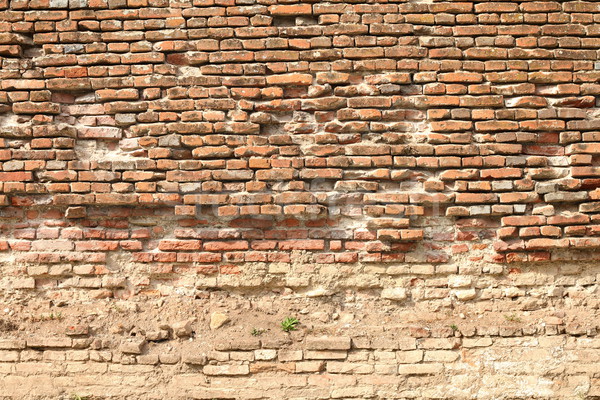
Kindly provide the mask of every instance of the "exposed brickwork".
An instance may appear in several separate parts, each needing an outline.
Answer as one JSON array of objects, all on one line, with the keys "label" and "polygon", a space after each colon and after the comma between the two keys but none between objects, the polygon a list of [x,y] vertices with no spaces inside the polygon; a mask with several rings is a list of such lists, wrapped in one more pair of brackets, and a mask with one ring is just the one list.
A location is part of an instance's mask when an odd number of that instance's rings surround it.
[{"label": "exposed brickwork", "polygon": [[[376,298],[371,310],[390,305],[413,311],[420,316],[398,331],[374,330],[361,339],[355,332],[319,326],[319,303],[309,310],[312,326],[289,343],[235,340],[231,348],[218,348],[218,334],[204,352],[186,354],[178,328],[153,326],[110,331],[113,322],[74,324],[84,317],[64,311],[78,333],[59,331],[54,339],[31,339],[23,326],[0,343],[0,389],[0,397],[24,398],[19,385],[33,368],[52,384],[31,397],[55,398],[73,388],[63,374],[80,373],[81,386],[90,389],[84,374],[119,375],[131,390],[98,390],[97,396],[131,398],[239,398],[239,388],[260,381],[243,395],[247,398],[283,397],[270,384],[274,374],[285,380],[286,398],[444,398],[454,386],[452,397],[500,398],[507,386],[486,369],[497,354],[527,382],[517,385],[509,398],[599,396],[596,367],[572,365],[581,352],[591,355],[597,347],[595,316],[597,310],[595,261],[600,260],[600,115],[600,2],[562,1],[460,1],[298,2],[261,0],[0,0],[0,295],[16,325],[40,318],[16,316],[43,306],[52,310],[89,300],[91,309],[128,300],[126,311],[152,318],[145,307],[184,296],[211,310],[226,302],[211,292],[251,293],[266,302],[271,290],[303,299],[347,295],[339,304],[356,307],[356,328],[370,330],[377,321],[359,324],[362,300]],[[487,321],[493,327],[449,330],[449,319],[436,331],[425,327],[425,315],[458,316],[475,325],[490,312],[525,321],[526,327]],[[546,357],[551,352],[568,367],[531,372],[523,357],[504,349],[528,343]],[[151,352],[153,342],[168,342],[177,352]],[[479,363],[486,366],[461,375],[458,369]],[[536,321],[512,314],[540,311]],[[586,311],[585,318],[568,318],[568,310]],[[192,388],[201,381],[211,388],[203,394]],[[164,381],[151,378],[163,365]],[[255,309],[239,300],[235,308]]]},{"label": "exposed brickwork", "polygon": [[[2,34],[2,168],[1,177],[6,237],[1,248],[13,251],[18,262],[76,262],[86,251],[94,262],[103,263],[107,251],[126,251],[136,262],[229,264],[250,261],[289,261],[289,250],[309,250],[319,262],[447,262],[455,240],[470,246],[481,238],[496,239],[490,261],[535,261],[551,259],[553,249],[586,249],[598,247],[598,190],[596,96],[600,91],[596,66],[599,4],[589,2],[410,2],[375,4],[320,3],[282,4],[225,1],[169,2],[70,2],[54,1],[4,3]],[[177,222],[176,230],[138,228],[131,220],[138,215]],[[452,229],[442,236],[427,229],[426,216],[447,216]]]}]

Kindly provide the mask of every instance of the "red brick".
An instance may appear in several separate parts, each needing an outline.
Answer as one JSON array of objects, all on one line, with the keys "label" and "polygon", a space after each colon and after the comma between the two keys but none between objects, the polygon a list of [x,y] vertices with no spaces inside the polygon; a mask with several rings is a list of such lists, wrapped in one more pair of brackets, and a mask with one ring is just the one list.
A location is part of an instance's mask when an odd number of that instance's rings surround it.
[{"label": "red brick", "polygon": [[549,239],[539,238],[537,239],[532,239],[527,241],[526,244],[527,249],[552,249],[565,248],[569,247],[569,238],[559,239]]},{"label": "red brick", "polygon": [[456,203],[493,203],[498,201],[497,195],[493,193],[456,193]]},{"label": "red brick", "polygon": [[222,251],[243,250],[248,250],[249,246],[248,247],[248,242],[244,241],[208,241],[203,244],[203,250],[208,251]]},{"label": "red brick", "polygon": [[518,178],[522,177],[523,173],[522,169],[514,168],[505,168],[501,169],[487,169],[481,170],[480,174],[482,179],[501,179],[514,178]]},{"label": "red brick", "polygon": [[20,172],[0,172],[0,182],[14,182],[31,181],[33,180],[32,173],[30,172],[18,171]]},{"label": "red brick", "polygon": [[539,225],[543,225],[547,223],[547,218],[543,216],[510,216],[502,218],[502,226],[520,226]]},{"label": "red brick", "polygon": [[287,241],[283,241],[279,242],[279,249],[284,250],[323,250],[325,246],[324,240],[289,240]]},{"label": "red brick", "polygon": [[480,73],[464,72],[451,72],[447,73],[443,73],[439,75],[439,82],[460,83],[478,83],[483,81],[483,77]]},{"label": "red brick", "polygon": [[113,251],[117,249],[119,245],[119,241],[108,241],[91,240],[87,241],[81,241],[75,242],[75,251]]},{"label": "red brick", "polygon": [[312,14],[312,4],[290,4],[288,5],[275,5],[269,6],[269,13],[272,15],[278,15],[293,16],[305,14]]},{"label": "red brick", "polygon": [[158,247],[162,251],[186,251],[199,250],[201,247],[201,242],[197,240],[161,240]]},{"label": "red brick", "polygon": [[267,84],[272,85],[311,85],[313,80],[313,76],[311,74],[291,73],[292,74],[278,75],[267,76]]}]

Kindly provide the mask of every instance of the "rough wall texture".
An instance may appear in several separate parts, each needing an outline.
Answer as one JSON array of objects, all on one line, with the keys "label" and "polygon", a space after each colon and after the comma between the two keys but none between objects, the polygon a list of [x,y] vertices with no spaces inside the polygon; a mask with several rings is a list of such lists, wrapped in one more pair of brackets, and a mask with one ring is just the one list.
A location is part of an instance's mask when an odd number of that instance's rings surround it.
[{"label": "rough wall texture", "polygon": [[[263,399],[276,398],[463,399],[600,398],[598,317],[600,268],[600,108],[600,2],[558,1],[387,1],[302,2],[263,0],[0,0],[0,399]],[[300,319],[297,331],[282,332],[279,323],[288,315]]]}]

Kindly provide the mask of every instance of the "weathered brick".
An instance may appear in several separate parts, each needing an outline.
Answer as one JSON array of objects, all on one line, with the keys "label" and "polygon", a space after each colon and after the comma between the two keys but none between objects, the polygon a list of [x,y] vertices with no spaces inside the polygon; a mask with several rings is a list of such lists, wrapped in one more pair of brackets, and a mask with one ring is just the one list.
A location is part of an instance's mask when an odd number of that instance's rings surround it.
[{"label": "weathered brick", "polygon": [[351,346],[351,342],[349,337],[332,337],[323,336],[319,337],[306,337],[306,348],[310,350],[349,350]]},{"label": "weathered brick", "polygon": [[206,365],[203,369],[203,374],[210,376],[229,376],[248,375],[250,372],[248,365],[218,365],[220,366],[212,365]]}]

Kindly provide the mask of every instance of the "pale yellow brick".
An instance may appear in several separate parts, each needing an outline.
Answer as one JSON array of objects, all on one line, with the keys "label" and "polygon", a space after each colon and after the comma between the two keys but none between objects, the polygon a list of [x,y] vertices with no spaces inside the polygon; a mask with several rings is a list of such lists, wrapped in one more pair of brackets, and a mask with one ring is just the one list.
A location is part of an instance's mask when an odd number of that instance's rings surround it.
[{"label": "pale yellow brick", "polygon": [[212,365],[205,365],[202,372],[206,375],[247,375],[250,373],[248,365],[218,365],[220,366]]},{"label": "pale yellow brick", "polygon": [[412,364],[421,362],[423,359],[423,350],[413,350],[411,351],[396,351],[395,356],[397,362],[403,364]]},{"label": "pale yellow brick", "polygon": [[451,362],[456,361],[459,357],[459,353],[456,351],[436,350],[438,351],[426,351],[423,360],[426,362]]},{"label": "pale yellow brick", "polygon": [[444,369],[443,364],[435,363],[429,364],[404,364],[398,366],[398,373],[404,375],[417,375],[438,374],[442,373],[443,369]]}]

